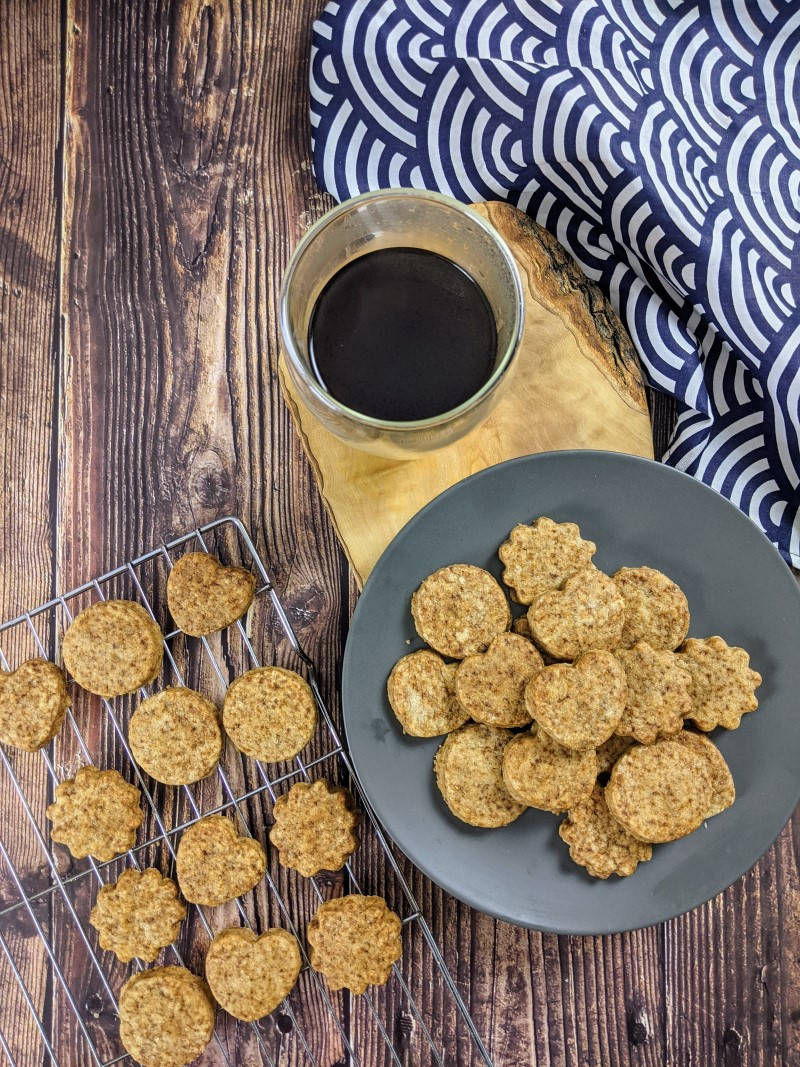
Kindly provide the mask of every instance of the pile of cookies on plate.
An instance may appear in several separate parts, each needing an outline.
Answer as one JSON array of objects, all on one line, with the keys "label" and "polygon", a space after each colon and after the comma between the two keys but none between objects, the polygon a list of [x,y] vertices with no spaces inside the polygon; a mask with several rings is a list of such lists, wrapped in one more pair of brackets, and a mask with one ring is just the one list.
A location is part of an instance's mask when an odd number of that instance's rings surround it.
[{"label": "pile of cookies on plate", "polygon": [[388,700],[405,733],[420,737],[448,735],[434,757],[434,772],[439,790],[452,815],[474,827],[495,828],[509,824],[529,807],[566,815],[558,828],[572,859],[594,877],[627,876],[652,856],[652,845],[684,837],[734,802],[735,786],[723,755],[706,734],[719,726],[736,730],[744,713],[755,710],[761,676],[750,668],[748,653],[717,636],[687,639],[690,617],[686,595],[668,576],[648,566],[623,567],[609,577],[592,564],[597,545],[582,537],[577,524],[540,517],[530,525],[518,524],[498,550],[510,598],[527,611],[513,621],[506,593],[490,572],[463,562],[441,568],[426,578],[412,596],[411,611],[417,632],[429,647],[400,658],[387,682]]},{"label": "pile of cookies on plate", "polygon": [[[143,969],[125,982],[118,999],[122,1045],[145,1067],[187,1063],[199,1055],[214,1033],[215,1001],[236,1018],[251,1022],[271,1013],[292,990],[301,969],[301,952],[293,934],[277,927],[257,935],[249,929],[229,926],[214,937],[205,957],[205,981],[180,965]],[[317,724],[317,706],[310,686],[299,674],[274,666],[247,671],[228,687],[220,717],[217,706],[200,693],[184,687],[169,687],[142,700],[129,720],[127,741],[135,762],[155,780],[170,786],[186,786],[215,771],[223,749],[223,731],[242,754],[269,763],[293,759],[310,742]],[[266,851],[259,841],[241,834],[232,818],[214,813],[191,824],[181,835],[176,849],[176,883],[154,868],[140,869],[136,861],[113,883],[101,887],[90,916],[100,946],[126,963],[136,958],[149,963],[178,937],[187,902],[217,908],[253,889],[266,875]],[[63,634],[63,663],[77,685],[109,700],[152,684],[161,669],[165,641],[159,626],[139,603],[123,600],[97,602],[78,615]],[[311,967],[323,974],[331,988],[363,993],[368,985],[385,982],[401,953],[401,921],[380,897],[353,894],[322,902],[306,929]],[[140,790],[115,770],[86,765],[57,786],[47,813],[53,841],[65,845],[73,856],[106,862],[133,849],[144,817]],[[270,840],[282,865],[306,877],[343,867],[357,846],[359,817],[348,791],[321,779],[297,782],[274,802]],[[255,576],[240,567],[227,567],[206,553],[187,553],[174,564],[167,581],[168,607],[178,629],[201,639],[236,622],[249,610],[255,591]],[[0,743],[33,752],[57,736],[70,702],[63,672],[54,664],[38,658],[0,675]]]}]

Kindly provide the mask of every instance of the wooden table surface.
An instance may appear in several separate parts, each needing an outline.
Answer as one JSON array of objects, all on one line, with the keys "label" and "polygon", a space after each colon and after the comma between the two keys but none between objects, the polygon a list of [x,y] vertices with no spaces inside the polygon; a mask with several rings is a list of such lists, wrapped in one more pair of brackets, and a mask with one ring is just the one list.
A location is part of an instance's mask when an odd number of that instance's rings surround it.
[{"label": "wooden table surface", "polygon": [[[330,205],[315,185],[309,161],[306,79],[310,26],[320,0],[185,0],[169,4],[156,0],[0,0],[0,617],[10,616],[168,537],[225,513],[239,514],[254,533],[292,618],[329,685],[334,686],[355,591],[278,388],[276,304],[282,269],[301,232]],[[451,900],[418,875],[413,882],[498,1067],[585,1065],[589,1067],[775,1067],[800,1063],[800,820],[796,817],[757,866],[717,899],[668,924],[620,936],[584,939],[541,935],[494,921]],[[28,1015],[1,992],[0,1027],[23,1065],[44,1062]],[[656,453],[670,432],[671,405],[655,400]],[[442,1034],[447,1064],[468,1063],[467,1054]],[[74,1031],[64,1026],[58,1036],[68,1065]],[[383,1061],[364,1048],[364,1067]]]}]

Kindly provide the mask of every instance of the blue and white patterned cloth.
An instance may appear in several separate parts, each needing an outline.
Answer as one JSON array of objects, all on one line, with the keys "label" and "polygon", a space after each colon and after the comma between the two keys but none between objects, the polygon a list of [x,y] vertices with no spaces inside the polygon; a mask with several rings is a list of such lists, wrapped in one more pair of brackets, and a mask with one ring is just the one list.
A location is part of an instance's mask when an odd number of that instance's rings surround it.
[{"label": "blue and white patterned cloth", "polygon": [[319,183],[339,200],[373,188],[413,186],[440,190],[464,201],[504,198],[524,209],[559,240],[607,294],[629,330],[653,385],[678,397],[680,419],[664,460],[713,486],[750,515],[794,566],[800,566],[800,0],[426,0],[340,0],[329,3],[314,27],[310,82],[315,174]]}]

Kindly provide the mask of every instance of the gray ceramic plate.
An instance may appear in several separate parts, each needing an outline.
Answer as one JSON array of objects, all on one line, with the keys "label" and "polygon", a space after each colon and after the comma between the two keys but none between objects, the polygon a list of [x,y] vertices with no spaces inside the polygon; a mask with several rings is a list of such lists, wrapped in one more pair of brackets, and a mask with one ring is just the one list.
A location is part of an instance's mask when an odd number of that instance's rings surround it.
[{"label": "gray ceramic plate", "polygon": [[[490,468],[453,486],[415,516],[386,549],[365,586],[352,620],[343,666],[343,711],[348,743],[362,787],[389,834],[412,861],[445,890],[478,909],[514,923],[562,933],[607,933],[657,923],[708,900],[745,872],[772,843],[800,799],[800,654],[800,596],[789,568],[754,524],[727,501],[687,476],[656,463],[623,455],[595,452],[563,452],[526,457]],[[692,614],[691,635],[719,634],[750,651],[752,665],[763,674],[759,710],[745,716],[738,731],[716,730],[714,737],[731,767],[738,792],[734,806],[681,841],[655,847],[653,859],[628,878],[595,881],[572,863],[557,833],[558,817],[531,809],[505,829],[475,830],[451,817],[436,789],[431,764],[441,739],[423,740],[404,737],[385,698],[386,678],[398,657],[421,646],[408,609],[411,594],[430,571],[453,562],[472,562],[500,575],[496,550],[514,524],[542,515],[578,522],[584,535],[597,542],[596,565],[610,573],[622,565],[649,564],[671,575],[687,593]]]}]

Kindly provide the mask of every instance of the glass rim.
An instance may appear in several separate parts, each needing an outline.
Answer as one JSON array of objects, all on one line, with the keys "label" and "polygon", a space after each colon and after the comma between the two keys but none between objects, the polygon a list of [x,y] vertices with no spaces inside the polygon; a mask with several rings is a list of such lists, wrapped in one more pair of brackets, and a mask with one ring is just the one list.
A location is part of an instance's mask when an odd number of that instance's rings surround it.
[{"label": "glass rim", "polygon": [[[343,201],[327,211],[301,238],[290,258],[282,282],[279,300],[279,326],[284,350],[291,365],[317,399],[350,419],[368,428],[395,433],[436,428],[470,411],[488,397],[497,387],[509,368],[520,342],[524,321],[524,300],[521,280],[516,262],[507,244],[496,228],[469,206],[441,193],[419,189],[384,189],[362,193]],[[298,266],[310,244],[334,221],[359,204],[375,200],[410,199],[429,201],[454,210],[479,226],[498,249],[510,272],[515,294],[515,308],[510,340],[491,375],[478,391],[456,407],[425,419],[405,421],[379,419],[365,414],[342,403],[321,386],[302,359],[289,323],[289,294]]]}]

